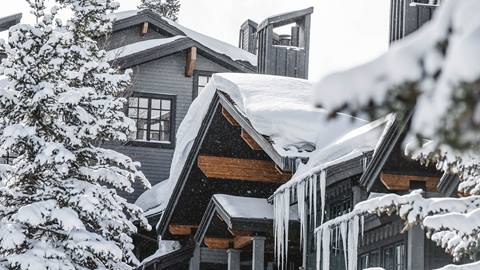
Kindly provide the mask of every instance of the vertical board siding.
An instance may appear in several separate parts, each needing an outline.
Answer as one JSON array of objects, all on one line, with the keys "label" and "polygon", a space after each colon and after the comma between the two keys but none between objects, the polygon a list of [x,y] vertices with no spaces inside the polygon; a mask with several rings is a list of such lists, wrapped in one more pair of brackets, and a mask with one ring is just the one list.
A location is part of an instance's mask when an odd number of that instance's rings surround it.
[{"label": "vertical board siding", "polygon": [[[176,95],[175,127],[178,129],[192,102],[192,94],[194,81],[194,77],[186,77],[184,73],[186,62],[186,52],[182,52],[163,58],[142,64],[133,68],[133,84],[132,91],[137,92],[155,94]],[[136,161],[141,162],[143,172],[152,184],[152,186],[168,178],[174,149],[163,148],[111,145],[109,147],[114,149],[129,156]],[[228,69],[208,59],[201,55],[198,55],[197,66],[197,70],[216,72],[231,72]],[[144,190],[138,183],[134,193],[125,195],[129,201],[134,201]]]}]

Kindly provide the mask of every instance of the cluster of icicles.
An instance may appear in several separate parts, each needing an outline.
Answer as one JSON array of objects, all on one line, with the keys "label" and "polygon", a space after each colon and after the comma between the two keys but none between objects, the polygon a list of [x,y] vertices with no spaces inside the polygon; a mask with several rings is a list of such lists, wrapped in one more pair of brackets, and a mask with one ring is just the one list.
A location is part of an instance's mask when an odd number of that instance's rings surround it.
[{"label": "cluster of icicles", "polygon": [[[314,174],[276,194],[274,198],[274,219],[275,251],[277,263],[281,269],[285,269],[288,259],[288,243],[290,215],[290,209],[291,195],[295,188],[298,200],[298,217],[300,221],[300,242],[302,247],[304,268],[306,267],[307,243],[308,227],[310,223],[316,230],[317,269],[329,270],[331,243],[332,235],[337,234],[336,240],[341,236],[345,261],[346,270],[357,270],[357,251],[359,235],[361,225],[363,234],[363,216],[353,212],[324,223],[326,180],[326,171],[322,170],[320,175]],[[320,204],[321,210],[320,225],[317,229],[317,190],[318,184],[320,191]]]}]

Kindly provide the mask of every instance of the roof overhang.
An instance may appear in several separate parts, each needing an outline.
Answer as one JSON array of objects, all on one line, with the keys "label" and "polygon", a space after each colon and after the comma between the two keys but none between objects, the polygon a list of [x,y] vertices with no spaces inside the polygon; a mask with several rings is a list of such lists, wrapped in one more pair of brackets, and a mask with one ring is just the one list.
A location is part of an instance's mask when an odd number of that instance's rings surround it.
[{"label": "roof overhang", "polygon": [[280,156],[274,149],[269,141],[255,130],[249,121],[238,111],[230,98],[219,90],[217,90],[209,106],[208,111],[205,117],[202,121],[202,124],[194,141],[191,149],[184,164],[180,175],[177,181],[167,206],[157,227],[158,234],[163,236],[168,234],[168,226],[173,216],[175,209],[179,202],[182,193],[195,163],[196,158],[198,154],[212,122],[216,111],[221,105],[232,115],[242,128],[246,130],[249,134],[262,148],[278,167],[286,172],[291,172],[294,168],[295,159],[287,158]]},{"label": "roof overhang", "polygon": [[17,13],[19,14],[16,14],[2,18],[0,18],[0,32],[8,30],[11,27],[17,24],[19,24],[22,18],[22,13]]},{"label": "roof overhang", "polygon": [[283,14],[272,16],[270,17],[265,20],[259,25],[258,30],[259,31],[268,26],[271,25],[275,28],[287,25],[298,21],[303,19],[304,17],[312,14],[314,10],[313,6],[308,8]]}]

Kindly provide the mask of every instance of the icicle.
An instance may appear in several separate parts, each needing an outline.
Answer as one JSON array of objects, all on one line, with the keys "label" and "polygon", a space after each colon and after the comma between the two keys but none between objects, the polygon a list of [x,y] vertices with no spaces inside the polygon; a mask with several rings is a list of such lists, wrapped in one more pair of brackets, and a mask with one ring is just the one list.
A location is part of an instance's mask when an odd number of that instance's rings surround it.
[{"label": "icicle", "polygon": [[341,222],[340,225],[340,230],[342,241],[343,251],[344,255],[345,265],[346,269],[348,269],[348,253],[347,246],[348,228],[348,222]]},{"label": "icicle", "polygon": [[276,195],[274,199],[274,225],[275,251],[275,255],[277,259],[277,263],[283,270],[288,256],[288,238],[289,222],[290,200],[290,190],[288,189],[281,193]]},{"label": "icicle", "polygon": [[361,236],[362,241],[364,241],[365,223],[365,216],[363,215],[362,214],[360,218],[361,222],[360,220],[361,224],[361,234],[362,238]]},{"label": "icicle", "polygon": [[298,212],[300,220],[300,245],[302,246],[303,256],[303,267],[307,266],[306,265],[307,249],[307,236],[308,230],[307,215],[306,203],[307,189],[307,184],[306,182],[302,182],[297,185],[298,208]]},{"label": "icicle", "polygon": [[367,156],[364,156],[362,160],[363,170],[365,172],[367,168],[368,163],[368,159]]},{"label": "icicle", "polygon": [[326,185],[326,171],[324,170],[322,170],[320,176],[320,189],[321,195],[320,193],[321,199],[321,224],[323,224],[324,220],[325,205]]},{"label": "icicle", "polygon": [[[313,216],[314,224],[314,228],[317,228],[317,203],[318,205],[317,196],[317,184],[318,176],[315,174],[312,180],[313,182],[313,210],[314,214]],[[323,218],[323,214],[321,214],[322,216]],[[322,222],[323,224],[323,220],[322,218]]]},{"label": "icicle", "polygon": [[322,253],[323,261],[321,270],[322,269],[330,269],[330,236],[331,232],[330,229],[326,228],[323,230],[322,231]]},{"label": "icicle", "polygon": [[316,232],[316,269],[321,269],[321,259],[322,241],[322,230],[320,230]]},{"label": "icicle", "polygon": [[356,214],[350,222],[349,220],[348,229],[348,267],[345,269],[352,270],[356,270],[357,268],[357,256],[359,231],[359,218]]}]

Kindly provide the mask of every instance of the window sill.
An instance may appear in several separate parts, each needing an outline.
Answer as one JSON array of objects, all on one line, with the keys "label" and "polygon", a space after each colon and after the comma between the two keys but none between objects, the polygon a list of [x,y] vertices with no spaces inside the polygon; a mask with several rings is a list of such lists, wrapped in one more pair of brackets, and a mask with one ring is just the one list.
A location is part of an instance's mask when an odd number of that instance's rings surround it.
[{"label": "window sill", "polygon": [[127,143],[128,146],[144,147],[155,148],[170,149],[174,149],[175,145],[173,143],[169,142],[164,142],[148,141],[132,140]]}]

